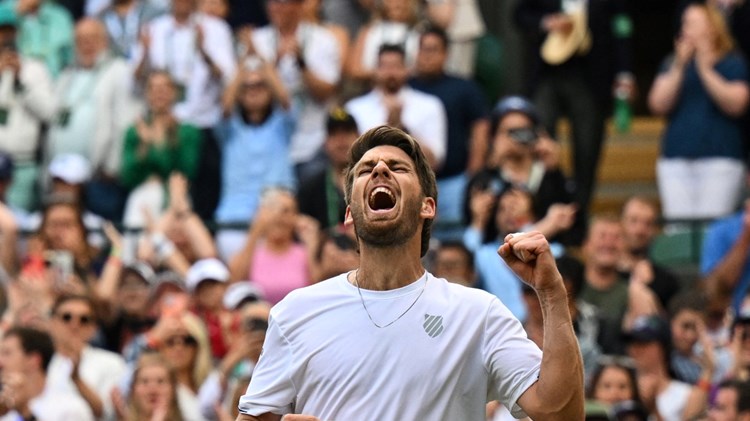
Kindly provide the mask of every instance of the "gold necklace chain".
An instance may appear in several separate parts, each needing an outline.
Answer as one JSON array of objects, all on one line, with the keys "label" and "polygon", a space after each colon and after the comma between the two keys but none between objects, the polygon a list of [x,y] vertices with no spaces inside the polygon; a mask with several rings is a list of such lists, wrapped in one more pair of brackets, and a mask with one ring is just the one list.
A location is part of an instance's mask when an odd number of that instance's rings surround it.
[{"label": "gold necklace chain", "polygon": [[387,324],[381,326],[374,321],[367,307],[360,288],[358,278],[359,269],[357,269],[355,273],[355,284],[362,304],[369,319],[376,328],[384,328],[388,327],[393,324],[404,316],[416,303],[425,291],[428,278],[425,273],[425,279],[423,287],[419,294],[409,307],[394,320]]}]

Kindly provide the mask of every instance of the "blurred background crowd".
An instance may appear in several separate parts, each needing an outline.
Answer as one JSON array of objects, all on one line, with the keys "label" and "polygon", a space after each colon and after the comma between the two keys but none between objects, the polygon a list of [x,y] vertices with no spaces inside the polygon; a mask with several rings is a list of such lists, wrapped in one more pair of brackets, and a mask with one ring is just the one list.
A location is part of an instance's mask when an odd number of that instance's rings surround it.
[{"label": "blurred background crowd", "polygon": [[[538,229],[550,239],[565,283],[587,374],[587,420],[750,420],[750,202],[745,202],[750,125],[747,51],[750,46],[750,4],[743,0],[649,2],[624,0],[4,0],[0,2],[0,388],[0,420],[232,420],[261,351],[270,309],[289,292],[358,267],[355,232],[344,224],[344,173],[350,146],[365,130],[384,124],[404,129],[419,142],[438,178],[439,201],[426,267],[437,276],[495,294],[524,324],[529,337],[542,346],[542,317],[536,295],[509,270],[495,252],[507,233]],[[598,175],[608,170],[601,162],[609,137],[632,130],[634,116],[655,115],[663,128],[654,165],[654,194],[634,194],[609,213],[597,205]],[[653,254],[665,231],[697,243],[696,267],[669,267]],[[512,419],[506,409],[492,402],[487,408],[488,420]],[[639,157],[624,155],[620,167],[640,166]]]}]

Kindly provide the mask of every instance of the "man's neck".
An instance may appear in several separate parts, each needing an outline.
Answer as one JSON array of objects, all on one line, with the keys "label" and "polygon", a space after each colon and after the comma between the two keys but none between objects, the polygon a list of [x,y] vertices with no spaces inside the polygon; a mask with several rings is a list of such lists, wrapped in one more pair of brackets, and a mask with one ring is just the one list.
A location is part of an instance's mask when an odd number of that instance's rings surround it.
[{"label": "man's neck", "polygon": [[592,265],[587,265],[585,271],[586,281],[590,286],[596,290],[605,290],[613,286],[618,281],[618,274],[615,267],[596,267]]},{"label": "man's neck", "polygon": [[187,14],[177,14],[173,15],[173,17],[176,23],[180,25],[184,25],[188,23],[191,16],[190,12]]},{"label": "man's neck", "polygon": [[[360,265],[358,270],[350,276],[350,282],[356,282],[361,289],[378,290],[391,290],[403,287],[412,283],[418,279],[424,274],[425,270],[421,263],[419,244],[414,247],[412,243],[406,247],[401,246],[385,248],[376,248],[364,245],[360,240]],[[418,235],[417,240],[421,240]]]},{"label": "man's neck", "polygon": [[501,169],[503,173],[507,174],[511,177],[513,182],[525,184],[529,179],[534,161],[532,157],[519,155],[505,159],[501,163]]},{"label": "man's neck", "polygon": [[125,16],[131,9],[135,4],[135,0],[128,0],[126,1],[122,1],[117,3],[113,5],[113,8],[116,14],[120,16]]},{"label": "man's neck", "polygon": [[28,392],[29,400],[31,400],[43,394],[45,389],[46,383],[46,375],[42,371],[37,373],[30,373],[25,376],[24,380]]},{"label": "man's neck", "polygon": [[296,32],[298,27],[300,23],[299,21],[291,21],[285,24],[277,26],[277,30],[282,37],[289,36],[296,36]]},{"label": "man's neck", "polygon": [[436,72],[424,72],[417,74],[417,79],[430,82],[428,81],[433,81],[441,79],[445,74],[444,72],[440,71]]}]

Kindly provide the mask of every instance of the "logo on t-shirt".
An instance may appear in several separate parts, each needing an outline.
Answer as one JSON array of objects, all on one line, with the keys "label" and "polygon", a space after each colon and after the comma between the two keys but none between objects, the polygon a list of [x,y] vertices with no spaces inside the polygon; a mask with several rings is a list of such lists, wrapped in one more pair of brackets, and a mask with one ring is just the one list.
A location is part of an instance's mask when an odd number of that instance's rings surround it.
[{"label": "logo on t-shirt", "polygon": [[442,322],[444,317],[425,314],[425,319],[423,325],[425,332],[432,338],[436,337],[442,333],[444,329]]}]

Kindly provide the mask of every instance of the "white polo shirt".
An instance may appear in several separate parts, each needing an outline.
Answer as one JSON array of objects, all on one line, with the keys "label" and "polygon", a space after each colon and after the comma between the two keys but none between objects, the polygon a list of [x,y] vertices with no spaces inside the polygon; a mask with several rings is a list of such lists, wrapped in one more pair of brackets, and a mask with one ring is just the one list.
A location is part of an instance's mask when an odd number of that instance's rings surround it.
[{"label": "white polo shirt", "polygon": [[[401,120],[407,131],[423,146],[429,148],[436,158],[438,163],[442,163],[445,157],[447,146],[447,119],[444,107],[440,99],[432,95],[417,91],[409,87],[404,87],[397,93],[402,103]],[[382,92],[376,89],[364,95],[350,100],[345,107],[350,114],[355,118],[359,129],[362,133],[374,127],[385,124],[387,120],[387,110],[382,101]]]},{"label": "white polo shirt", "polygon": [[371,317],[382,326],[396,319],[392,325],[382,328],[375,327],[363,305],[356,287],[348,282],[345,274],[293,292],[273,308],[262,355],[254,372],[247,392],[239,401],[240,412],[256,416],[269,412],[278,414],[295,413],[313,415],[323,420],[444,420],[485,421],[485,402],[500,400],[518,417],[524,416],[516,401],[538,378],[542,352],[526,335],[520,323],[497,298],[483,291],[452,284],[426,273],[419,280],[399,289],[384,291],[361,290],[361,294]]}]

